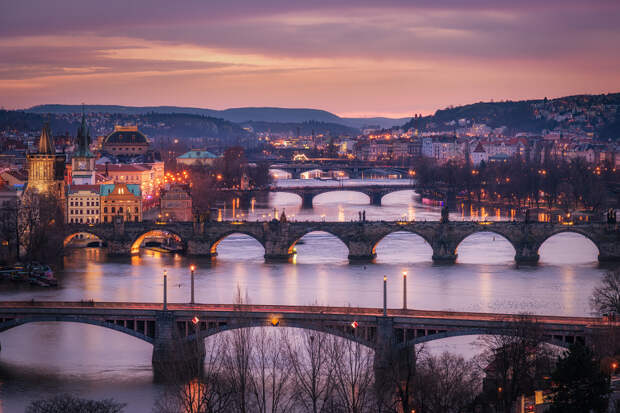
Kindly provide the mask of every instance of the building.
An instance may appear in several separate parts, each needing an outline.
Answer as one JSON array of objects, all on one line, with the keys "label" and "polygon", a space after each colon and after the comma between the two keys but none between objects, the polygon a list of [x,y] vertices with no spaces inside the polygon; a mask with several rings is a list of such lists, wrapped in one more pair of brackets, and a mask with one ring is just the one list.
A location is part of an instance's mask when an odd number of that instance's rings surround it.
[{"label": "building", "polygon": [[94,224],[101,222],[100,189],[100,185],[69,185],[67,192],[67,223]]},{"label": "building", "polygon": [[167,221],[176,221],[185,222],[192,221],[193,217],[192,206],[192,199],[187,185],[171,185],[169,189],[162,191],[160,199],[160,213],[163,219]]},{"label": "building", "polygon": [[102,147],[103,151],[115,156],[129,156],[127,157],[142,155],[146,154],[149,148],[149,142],[145,135],[141,133],[135,125],[133,126],[115,126],[114,131],[103,140]]},{"label": "building", "polygon": [[192,149],[176,158],[177,164],[189,166],[199,165],[202,166],[211,166],[215,161],[218,157],[212,153],[205,150],[196,149]]},{"label": "building", "polygon": [[40,137],[36,151],[27,155],[28,173],[28,177],[27,192],[54,196],[60,199],[64,200],[65,194],[64,173],[66,157],[61,154],[56,154],[49,129],[49,125],[45,124]]},{"label": "building", "polygon": [[142,222],[142,200],[140,186],[133,184],[118,183],[116,184],[104,184],[100,186],[101,222],[106,223],[112,223],[114,216],[122,216],[125,221]]},{"label": "building", "polygon": [[103,183],[123,183],[136,185],[140,186],[142,196],[146,199],[154,199],[164,183],[164,162],[157,162],[148,164],[147,163],[135,164],[100,164],[96,165],[96,172],[101,178]]},{"label": "building", "polygon": [[90,135],[86,122],[84,113],[82,116],[82,122],[77,134],[77,149],[72,156],[71,169],[71,183],[74,185],[93,185],[96,183],[95,178],[96,173],[95,166],[95,158],[89,148],[91,142]]},{"label": "building", "polygon": [[488,154],[481,144],[481,142],[478,142],[477,146],[471,154],[471,160],[473,164],[473,165],[477,166],[482,162],[488,162]]}]

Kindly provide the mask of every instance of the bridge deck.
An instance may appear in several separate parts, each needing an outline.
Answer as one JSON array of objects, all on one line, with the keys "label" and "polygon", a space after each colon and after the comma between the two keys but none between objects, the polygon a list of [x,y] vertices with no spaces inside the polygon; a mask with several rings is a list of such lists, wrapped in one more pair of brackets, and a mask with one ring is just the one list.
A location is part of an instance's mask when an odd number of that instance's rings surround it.
[{"label": "bridge deck", "polygon": [[[375,317],[382,316],[382,309],[375,308],[310,306],[272,305],[193,304],[176,303],[168,303],[168,311],[185,312],[218,313],[240,312],[251,313],[265,313],[347,316],[368,316]],[[162,310],[162,303],[112,302],[36,302],[26,301],[10,302],[0,302],[0,313],[36,312],[42,310],[47,313],[61,313],[68,310],[75,314],[75,310],[84,310],[84,313],[93,314],[100,310],[104,313],[118,311],[143,311],[148,313]],[[487,313],[401,309],[387,309],[388,316],[397,318],[403,321],[417,319],[492,322],[507,322],[520,320],[522,316],[517,314],[497,313]],[[528,315],[529,319],[538,323],[583,326],[620,326],[620,321],[611,322],[598,317],[580,317],[537,315]]]}]

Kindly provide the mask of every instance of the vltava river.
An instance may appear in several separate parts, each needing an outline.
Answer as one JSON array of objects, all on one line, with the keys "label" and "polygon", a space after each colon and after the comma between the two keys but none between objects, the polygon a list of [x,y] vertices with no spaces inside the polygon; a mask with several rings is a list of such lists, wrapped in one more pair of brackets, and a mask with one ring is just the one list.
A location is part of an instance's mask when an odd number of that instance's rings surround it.
[{"label": "vltava river", "polygon": [[[233,235],[220,242],[216,261],[193,259],[144,251],[141,255],[123,259],[109,259],[98,249],[77,250],[65,258],[65,268],[59,272],[60,288],[43,289],[9,283],[0,284],[0,300],[45,300],[160,301],[162,294],[162,270],[167,267],[169,276],[169,302],[189,302],[189,264],[197,264],[196,301],[208,303],[231,303],[237,285],[247,293],[252,304],[312,304],[381,307],[382,275],[388,275],[388,301],[390,307],[402,307],[402,271],[408,271],[408,308],[514,313],[523,312],[557,315],[589,315],[589,295],[605,271],[597,263],[597,248],[580,235],[562,234],[550,238],[540,249],[541,261],[537,267],[516,268],[513,261],[514,251],[506,240],[489,232],[468,237],[458,249],[458,263],[451,266],[433,266],[431,248],[417,235],[396,232],[379,243],[377,263],[351,266],[347,260],[347,249],[338,239],[325,233],[311,233],[297,247],[297,255],[292,263],[264,263],[262,246],[256,241],[243,235]],[[95,326],[65,323],[40,323],[21,326],[0,334],[0,412],[22,411],[29,401],[64,391],[93,398],[111,397],[129,404],[127,412],[150,412],[161,387],[153,383],[151,367],[151,345],[121,333]],[[268,205],[255,205],[252,211],[234,211],[251,220],[284,209],[291,219],[355,220],[359,210],[366,210],[367,219],[396,219],[437,220],[440,210],[414,202],[411,190],[387,195],[381,208],[369,206],[366,195],[349,192],[334,192],[317,196],[313,210],[301,210],[299,197],[289,194],[271,194]],[[471,355],[475,350],[470,337],[435,341],[431,347]],[[222,218],[233,216],[229,205]],[[452,219],[465,219],[459,214],[451,214]]]}]

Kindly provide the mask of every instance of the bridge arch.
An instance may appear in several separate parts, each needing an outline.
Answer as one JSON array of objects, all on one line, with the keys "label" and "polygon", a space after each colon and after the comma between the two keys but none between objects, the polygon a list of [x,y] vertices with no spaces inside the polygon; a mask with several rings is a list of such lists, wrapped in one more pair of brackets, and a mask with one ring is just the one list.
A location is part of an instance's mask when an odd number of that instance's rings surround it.
[{"label": "bridge arch", "polygon": [[363,204],[372,204],[373,197],[371,193],[363,190],[353,188],[349,189],[346,187],[334,187],[333,189],[325,190],[320,192],[313,195],[312,199],[313,205],[316,198],[324,196],[324,195],[336,192],[354,194],[362,194],[369,199]]},{"label": "bridge arch", "polygon": [[255,234],[249,231],[246,231],[241,228],[225,232],[221,234],[213,241],[209,247],[209,249],[211,256],[217,256],[217,248],[220,243],[226,238],[230,236],[235,234],[248,236],[256,241],[265,249],[265,245],[263,240]]},{"label": "bridge arch", "polygon": [[[433,254],[433,250],[432,245],[427,237],[423,234],[405,227],[396,230],[388,233],[383,236],[374,243],[372,247],[372,254],[380,258],[380,255],[377,254],[377,249],[381,243],[391,237],[395,238],[401,235],[406,234],[408,239],[404,240],[403,244],[406,243],[409,247],[412,242],[417,243],[421,240],[423,244],[419,245],[413,245],[416,247],[422,246],[421,250],[427,250],[430,260]],[[411,249],[402,248],[402,250],[407,251],[411,251]]]},{"label": "bridge arch", "polygon": [[[464,236],[457,241],[455,251],[458,255],[459,247],[460,249],[465,241],[474,237],[485,234],[494,236],[491,242],[495,241],[496,237],[500,237],[501,242],[500,247],[501,248],[501,244],[504,244],[504,246],[510,246],[511,250],[511,254],[510,259],[514,259],[517,254],[517,249],[514,242],[505,234],[500,231],[494,230],[491,225],[477,230]],[[485,264],[490,262],[484,261]],[[459,258],[461,255],[459,253]]]},{"label": "bridge arch", "polygon": [[149,235],[156,236],[160,236],[169,237],[180,243],[184,252],[187,248],[187,244],[183,238],[176,232],[165,227],[160,228],[151,228],[147,230],[140,233],[132,242],[130,248],[130,254],[138,254],[142,243]]},{"label": "bridge arch", "polygon": [[[290,328],[305,330],[309,330],[331,335],[358,343],[370,349],[374,350],[375,346],[374,342],[366,337],[362,337],[362,329],[353,329],[344,325],[340,326],[325,326],[314,323],[297,322],[288,320],[282,320],[282,324],[275,328]],[[274,328],[270,323],[270,320],[256,321],[239,324],[230,324],[206,330],[202,330],[198,333],[198,337],[202,339],[226,332],[246,328]],[[187,336],[184,339],[190,342],[196,338],[196,333]]]},{"label": "bridge arch", "polygon": [[391,195],[394,194],[402,192],[412,192],[412,196],[415,192],[416,191],[412,188],[408,187],[404,187],[401,189],[396,189],[384,192],[381,197],[381,204],[383,205],[384,200]]},{"label": "bridge arch", "polygon": [[[413,340],[406,343],[406,345],[416,345],[442,339],[454,337],[472,336],[491,335],[497,335],[499,333],[480,328],[471,328],[469,329],[461,329],[438,332],[433,334],[417,337]],[[558,337],[548,336],[541,340],[545,343],[564,348],[569,348],[571,344],[576,341],[580,341],[584,338],[581,336],[574,336],[572,340],[567,337]]]},{"label": "bridge arch", "polygon": [[[585,238],[590,245],[596,249],[597,256],[600,256],[601,252],[601,249],[597,241],[588,233],[580,229],[569,226],[564,227],[566,228],[561,228],[554,231],[548,234],[543,238],[539,240],[535,246],[537,252],[540,256],[541,250],[544,250],[543,245],[549,240],[554,237],[558,235],[565,234],[576,234],[580,236],[579,238]],[[595,261],[597,257],[595,255],[594,259]]]},{"label": "bridge arch", "polygon": [[337,240],[339,246],[344,247],[344,258],[346,258],[350,252],[349,247],[347,244],[346,240],[342,239],[337,233],[327,230],[323,228],[310,228],[305,232],[296,236],[295,240],[292,243],[288,248],[288,254],[292,255],[296,254],[296,247],[301,240],[305,237],[311,234],[317,235],[320,234],[324,234],[328,235],[331,240]]},{"label": "bridge arch", "polygon": [[63,247],[68,247],[71,242],[82,234],[87,234],[92,236],[96,238],[102,245],[105,241],[105,239],[104,239],[99,235],[93,231],[82,230],[80,231],[76,231],[66,236],[63,241]]},{"label": "bridge arch", "polygon": [[[153,345],[155,332],[153,327],[152,334],[141,333],[135,329],[136,325],[134,323],[134,329],[132,329],[123,325],[98,319],[94,319],[81,316],[60,316],[52,315],[48,316],[40,315],[20,318],[0,323],[0,333],[22,325],[41,322],[67,322],[94,325],[117,331],[147,342]],[[143,320],[146,324],[146,320]]]}]

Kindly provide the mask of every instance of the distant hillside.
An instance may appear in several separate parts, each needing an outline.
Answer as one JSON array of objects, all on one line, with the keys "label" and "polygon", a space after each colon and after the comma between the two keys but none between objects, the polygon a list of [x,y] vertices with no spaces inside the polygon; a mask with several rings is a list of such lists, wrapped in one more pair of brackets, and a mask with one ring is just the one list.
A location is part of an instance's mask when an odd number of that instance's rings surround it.
[{"label": "distant hillside", "polygon": [[[252,135],[243,129],[237,124],[221,119],[206,116],[190,114],[167,114],[157,113],[135,114],[121,114],[115,113],[102,120],[87,116],[92,131],[97,125],[103,133],[110,133],[117,124],[137,124],[141,131],[150,137],[165,136],[171,136],[182,138],[206,136],[220,138],[225,140],[250,137]],[[0,110],[0,129],[5,130],[30,131],[40,131],[45,122],[49,122],[52,131],[55,135],[68,133],[73,136],[76,132],[79,124],[79,116],[68,116],[61,112],[44,114],[19,111],[12,111]]]},{"label": "distant hillside", "polygon": [[48,122],[52,131],[56,135],[68,133],[73,135],[79,126],[79,122],[72,122],[64,119],[60,119],[53,115],[47,114],[28,113],[21,111],[0,110],[0,130],[6,130],[25,131],[29,132],[36,131],[40,131],[45,123]]},{"label": "distant hillside", "polygon": [[[222,110],[216,110],[199,108],[166,106],[157,106],[137,107],[110,105],[88,105],[87,110],[91,112],[127,114],[168,113],[194,114],[219,118],[238,123],[254,121],[259,122],[298,123],[312,121],[334,123],[356,128],[363,128],[370,125],[377,125],[382,128],[389,128],[403,123],[408,119],[374,118],[342,118],[330,112],[316,109],[259,107],[233,108]],[[69,113],[76,113],[81,111],[81,105],[69,105],[48,104],[35,106],[25,111],[32,113],[54,113],[58,114]]]},{"label": "distant hillside", "polygon": [[313,133],[318,134],[336,136],[347,135],[352,136],[356,136],[360,133],[359,129],[346,126],[341,124],[315,121],[296,122],[284,123],[272,122],[252,121],[240,123],[243,127],[249,126],[257,133],[272,133],[287,134],[290,136],[294,136],[298,133],[303,136],[308,136]]},{"label": "distant hillside", "polygon": [[510,132],[525,132],[540,133],[543,129],[551,130],[557,127],[567,130],[571,128],[587,132],[593,132],[603,139],[616,139],[620,137],[620,92],[611,94],[568,96],[549,100],[544,99],[517,101],[491,102],[483,102],[437,110],[434,115],[412,119],[401,127],[405,129],[433,130],[450,132],[458,127],[458,121],[463,119],[472,124],[484,124],[492,128],[506,126]]}]

